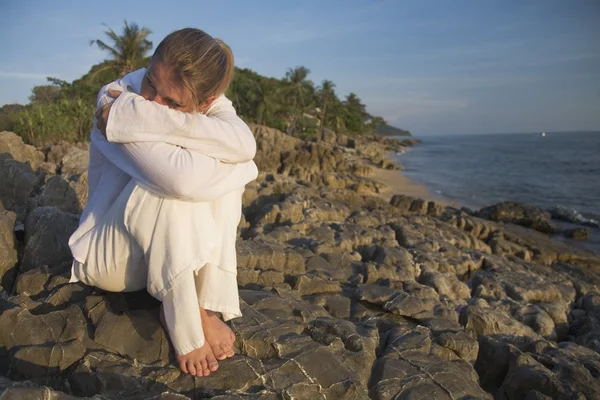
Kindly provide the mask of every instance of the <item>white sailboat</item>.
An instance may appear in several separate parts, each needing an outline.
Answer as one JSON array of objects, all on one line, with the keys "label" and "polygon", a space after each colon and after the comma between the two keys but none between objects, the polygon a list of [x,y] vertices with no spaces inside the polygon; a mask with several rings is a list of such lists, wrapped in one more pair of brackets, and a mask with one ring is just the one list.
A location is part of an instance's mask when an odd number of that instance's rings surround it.
[{"label": "white sailboat", "polygon": [[544,133],[543,131],[540,135],[541,137],[545,137],[546,135],[545,131]]}]

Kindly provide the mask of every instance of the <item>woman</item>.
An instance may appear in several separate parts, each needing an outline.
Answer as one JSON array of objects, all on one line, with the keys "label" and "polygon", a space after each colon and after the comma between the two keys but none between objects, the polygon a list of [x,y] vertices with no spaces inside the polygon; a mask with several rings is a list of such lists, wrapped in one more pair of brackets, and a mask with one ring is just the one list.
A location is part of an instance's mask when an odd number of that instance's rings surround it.
[{"label": "woman", "polygon": [[225,320],[240,316],[236,277],[235,243],[237,226],[241,217],[241,197],[245,185],[257,177],[257,169],[253,162],[256,146],[251,131],[236,115],[230,101],[223,96],[233,72],[233,57],[228,46],[199,30],[188,28],[171,33],[158,46],[147,70],[136,71],[104,87],[99,94],[97,118],[91,136],[88,203],[82,214],[80,225],[69,241],[74,257],[71,282],[79,281],[109,291],[132,291],[144,289],[162,302],[165,323],[182,371],[204,377],[219,368],[217,361],[233,355],[234,334],[215,313],[221,313]]}]

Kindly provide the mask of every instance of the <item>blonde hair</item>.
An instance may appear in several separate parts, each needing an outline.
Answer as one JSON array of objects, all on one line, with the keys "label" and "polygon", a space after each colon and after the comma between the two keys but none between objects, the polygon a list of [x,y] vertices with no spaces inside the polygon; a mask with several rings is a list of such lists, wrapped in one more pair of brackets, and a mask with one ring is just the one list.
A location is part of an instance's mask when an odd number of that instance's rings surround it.
[{"label": "blonde hair", "polygon": [[175,75],[181,84],[189,91],[196,106],[201,104],[211,96],[217,97],[225,92],[232,78],[234,69],[234,59],[230,47],[222,41],[214,38],[200,29],[190,28],[186,28],[172,32],[166,36],[157,47],[152,57],[151,63],[155,61],[160,61],[172,68]]}]

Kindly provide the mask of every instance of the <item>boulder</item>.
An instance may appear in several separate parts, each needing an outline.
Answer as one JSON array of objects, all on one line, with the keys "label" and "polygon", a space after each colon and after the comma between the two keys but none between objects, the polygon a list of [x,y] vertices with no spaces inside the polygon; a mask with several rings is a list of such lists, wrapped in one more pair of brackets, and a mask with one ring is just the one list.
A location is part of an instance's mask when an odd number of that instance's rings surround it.
[{"label": "boulder", "polygon": [[12,132],[4,131],[0,133],[0,153],[9,153],[16,161],[24,163],[29,163],[33,171],[36,171],[41,163],[45,161],[44,153],[38,150],[33,146],[24,143],[21,137]]},{"label": "boulder", "polygon": [[87,171],[89,162],[89,151],[76,147],[71,147],[62,158],[60,170],[64,179],[71,180],[77,180],[81,174]]},{"label": "boulder", "polygon": [[556,233],[558,230],[557,226],[551,221],[551,213],[539,208],[532,206],[514,202],[503,202],[495,205],[483,208],[476,213],[477,216],[494,221],[513,223],[520,225],[548,234]]},{"label": "boulder", "polygon": [[6,209],[16,212],[19,220],[25,217],[29,204],[29,200],[35,193],[41,184],[43,179],[41,174],[36,174],[28,163],[23,163],[16,160],[9,154],[5,153],[0,153],[0,199]]},{"label": "boulder", "polygon": [[38,207],[29,214],[25,223],[25,246],[23,258],[20,269],[25,271],[46,265],[53,267],[57,266],[64,262],[72,261],[72,255],[68,243],[69,238],[79,225],[79,216],[64,212],[54,207]]},{"label": "boulder", "polygon": [[17,252],[15,244],[15,239],[14,230],[16,219],[16,214],[13,212],[4,210],[4,208],[0,202],[0,286],[9,289],[11,288],[15,277],[16,271],[15,267],[17,262]]}]

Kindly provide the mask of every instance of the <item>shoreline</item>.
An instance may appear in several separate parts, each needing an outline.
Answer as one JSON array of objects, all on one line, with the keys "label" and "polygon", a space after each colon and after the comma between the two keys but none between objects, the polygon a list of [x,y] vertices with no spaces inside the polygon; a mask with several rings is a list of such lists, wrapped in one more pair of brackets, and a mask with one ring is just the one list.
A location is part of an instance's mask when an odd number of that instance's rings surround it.
[{"label": "shoreline", "polygon": [[[372,178],[376,181],[384,185],[384,189],[378,193],[383,198],[387,201],[391,200],[392,196],[398,194],[435,202],[443,206],[449,206],[457,208],[462,208],[460,204],[441,198],[433,193],[423,184],[415,181],[407,177],[403,174],[402,169],[394,169],[390,170],[378,167],[375,167]],[[386,155],[386,159],[397,166],[402,167],[396,158],[394,152],[390,152]]]}]

